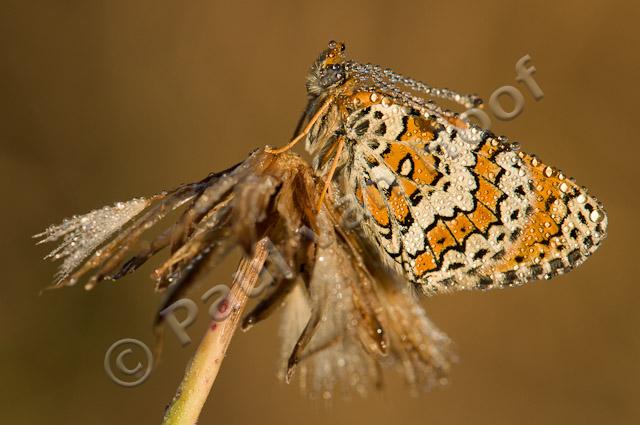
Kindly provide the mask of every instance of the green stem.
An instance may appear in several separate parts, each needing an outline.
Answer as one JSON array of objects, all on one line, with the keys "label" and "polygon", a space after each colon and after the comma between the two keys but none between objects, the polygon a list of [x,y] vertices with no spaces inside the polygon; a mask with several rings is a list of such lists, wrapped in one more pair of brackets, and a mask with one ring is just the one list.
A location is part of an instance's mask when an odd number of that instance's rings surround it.
[{"label": "green stem", "polygon": [[242,260],[239,265],[228,297],[228,307],[232,310],[223,322],[215,322],[209,327],[188,367],[178,390],[166,412],[162,424],[166,425],[195,425],[217,375],[232,337],[244,310],[249,294],[255,285],[268,254],[266,247],[266,240],[262,240],[257,244],[253,258]]}]

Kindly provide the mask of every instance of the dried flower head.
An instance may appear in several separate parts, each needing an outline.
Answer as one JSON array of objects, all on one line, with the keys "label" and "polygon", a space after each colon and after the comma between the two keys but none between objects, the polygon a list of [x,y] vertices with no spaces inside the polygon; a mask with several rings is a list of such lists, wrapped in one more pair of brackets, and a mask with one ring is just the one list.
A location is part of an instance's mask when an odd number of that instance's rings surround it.
[{"label": "dried flower head", "polygon": [[[242,328],[247,329],[267,317],[281,304],[284,309],[281,330],[284,354],[282,377],[288,381],[299,364],[300,383],[309,394],[325,398],[354,391],[364,395],[369,388],[382,386],[382,367],[399,367],[412,388],[425,388],[443,382],[449,367],[448,340],[429,320],[404,280],[383,266],[375,253],[352,226],[343,226],[340,208],[327,201],[317,213],[315,209],[320,191],[312,169],[304,160],[292,153],[271,154],[259,149],[241,163],[223,172],[211,174],[200,182],[185,185],[149,198],[140,198],[70,219],[40,235],[44,243],[62,239],[62,244],[50,255],[63,261],[56,286],[73,285],[85,277],[87,289],[106,279],[118,279],[135,270],[151,257],[166,248],[170,255],[153,273],[159,291],[168,290],[163,307],[182,297],[195,281],[214,266],[235,247],[239,246],[250,255],[259,240],[267,237],[270,249],[266,267],[273,278],[255,306],[243,319]],[[148,240],[143,239],[167,214],[180,207],[184,208],[179,219]]]}]

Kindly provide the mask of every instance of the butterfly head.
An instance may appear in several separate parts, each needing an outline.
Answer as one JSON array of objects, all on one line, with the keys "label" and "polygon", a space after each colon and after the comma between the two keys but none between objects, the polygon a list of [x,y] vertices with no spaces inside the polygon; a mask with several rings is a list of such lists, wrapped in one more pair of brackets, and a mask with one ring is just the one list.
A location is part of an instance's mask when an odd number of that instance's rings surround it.
[{"label": "butterfly head", "polygon": [[310,95],[317,96],[324,94],[341,85],[346,81],[345,56],[344,58],[345,45],[341,42],[331,41],[326,49],[320,55],[313,65],[307,78],[307,89]]}]

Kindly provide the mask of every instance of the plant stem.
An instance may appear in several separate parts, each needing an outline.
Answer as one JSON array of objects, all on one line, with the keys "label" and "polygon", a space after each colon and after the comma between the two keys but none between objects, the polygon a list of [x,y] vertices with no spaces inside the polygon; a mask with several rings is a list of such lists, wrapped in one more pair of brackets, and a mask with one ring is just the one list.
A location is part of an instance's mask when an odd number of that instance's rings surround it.
[{"label": "plant stem", "polygon": [[166,411],[162,425],[193,425],[197,423],[198,418],[217,375],[232,337],[244,310],[249,295],[256,283],[268,254],[265,238],[256,244],[254,255],[251,259],[244,258],[239,265],[234,278],[228,298],[227,308],[231,308],[230,314],[221,322],[214,321],[207,330],[196,352],[187,369],[175,396]]}]

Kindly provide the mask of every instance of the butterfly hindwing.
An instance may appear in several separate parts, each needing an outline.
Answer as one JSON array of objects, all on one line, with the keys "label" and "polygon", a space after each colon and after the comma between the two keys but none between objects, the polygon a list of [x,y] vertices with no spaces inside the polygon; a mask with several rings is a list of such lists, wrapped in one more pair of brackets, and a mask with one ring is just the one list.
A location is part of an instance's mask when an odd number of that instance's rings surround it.
[{"label": "butterfly hindwing", "polygon": [[[378,99],[365,103],[360,100],[362,107],[351,113],[346,121],[346,135],[352,146],[353,164],[347,168],[347,181],[365,218],[364,226],[383,249],[386,261],[427,292],[509,286],[561,273],[577,265],[595,249],[604,235],[606,219],[602,206],[579,187],[556,170],[543,164],[534,157],[517,151],[509,143],[486,132],[464,137],[467,126],[442,115],[422,113],[410,107]],[[376,98],[359,92],[358,99]]]}]

